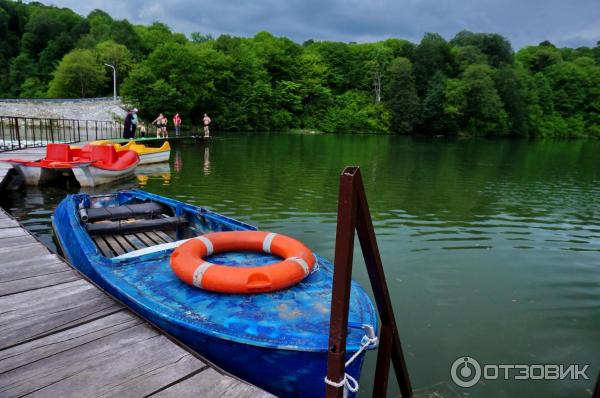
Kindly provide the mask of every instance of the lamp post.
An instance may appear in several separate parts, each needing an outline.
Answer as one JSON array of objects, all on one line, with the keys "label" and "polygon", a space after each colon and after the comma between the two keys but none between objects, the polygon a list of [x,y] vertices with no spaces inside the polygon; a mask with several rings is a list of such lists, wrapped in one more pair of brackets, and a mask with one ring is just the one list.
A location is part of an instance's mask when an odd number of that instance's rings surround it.
[{"label": "lamp post", "polygon": [[105,63],[104,65],[109,67],[112,68],[113,72],[113,92],[114,96],[113,103],[116,104],[117,100],[117,88],[116,73],[116,69],[114,65],[109,64]]}]

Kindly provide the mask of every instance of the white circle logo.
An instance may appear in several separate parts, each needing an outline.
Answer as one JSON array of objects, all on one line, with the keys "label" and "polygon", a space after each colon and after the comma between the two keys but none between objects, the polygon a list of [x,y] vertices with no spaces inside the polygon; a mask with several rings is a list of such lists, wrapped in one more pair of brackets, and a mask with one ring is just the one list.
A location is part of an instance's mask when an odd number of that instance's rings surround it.
[{"label": "white circle logo", "polygon": [[454,383],[461,387],[467,388],[475,385],[481,378],[481,367],[477,360],[470,357],[460,357],[452,363],[451,372],[451,376]]}]

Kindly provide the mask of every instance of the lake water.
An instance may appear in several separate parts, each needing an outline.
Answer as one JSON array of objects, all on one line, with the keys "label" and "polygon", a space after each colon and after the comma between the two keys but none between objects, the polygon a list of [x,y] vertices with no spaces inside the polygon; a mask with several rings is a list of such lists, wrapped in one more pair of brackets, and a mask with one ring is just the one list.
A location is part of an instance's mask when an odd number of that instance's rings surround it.
[{"label": "lake water", "polygon": [[[98,191],[135,187],[200,205],[269,230],[285,233],[303,241],[316,252],[332,258],[334,249],[338,178],[344,165],[357,165],[361,168],[413,387],[422,394],[437,392],[442,396],[499,397],[578,397],[591,395],[600,362],[600,141],[544,141],[416,139],[384,136],[272,135],[225,135],[206,143],[174,145],[170,164],[139,167],[137,178],[117,185],[101,187]],[[467,390],[452,383],[449,369],[456,359],[467,354],[483,364],[568,364],[590,365],[586,372],[590,380],[564,381],[484,380]],[[67,190],[54,188],[29,188],[25,193],[3,194],[2,205],[52,247],[50,215]],[[375,354],[369,353],[361,381],[361,396],[370,396]],[[362,261],[355,261],[353,277],[367,287],[368,279]],[[398,391],[391,379],[390,396]]]}]

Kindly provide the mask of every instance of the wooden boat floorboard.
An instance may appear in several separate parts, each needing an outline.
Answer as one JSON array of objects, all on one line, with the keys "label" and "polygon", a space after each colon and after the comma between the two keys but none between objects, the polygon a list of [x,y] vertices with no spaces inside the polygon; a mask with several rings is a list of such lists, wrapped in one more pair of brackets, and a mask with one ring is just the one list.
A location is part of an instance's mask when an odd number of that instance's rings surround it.
[{"label": "wooden boat floorboard", "polygon": [[173,242],[174,240],[174,238],[163,231],[158,230],[153,232],[156,234],[167,243]]},{"label": "wooden boat floorboard", "polygon": [[[223,372],[199,357],[195,356],[111,298],[86,280],[59,257],[52,253],[0,208],[0,229],[11,229],[0,234],[0,351],[0,397],[19,397],[24,395],[74,397],[91,396],[116,397],[132,397],[158,395],[165,397],[202,396],[270,397],[271,395]],[[115,243],[128,241],[131,248],[143,240],[121,237],[112,237]],[[96,244],[106,250],[111,250],[103,239],[95,237]]]},{"label": "wooden boat floorboard", "polygon": [[138,233],[134,235],[148,247],[152,246],[156,244],[156,242],[152,241],[148,236],[143,233]]}]

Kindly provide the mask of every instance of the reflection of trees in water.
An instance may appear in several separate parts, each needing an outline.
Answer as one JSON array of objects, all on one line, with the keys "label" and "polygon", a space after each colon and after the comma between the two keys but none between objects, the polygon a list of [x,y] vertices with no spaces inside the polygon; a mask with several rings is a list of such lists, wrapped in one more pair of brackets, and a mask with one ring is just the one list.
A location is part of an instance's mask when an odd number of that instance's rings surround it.
[{"label": "reflection of trees in water", "polygon": [[[491,219],[499,215],[515,217],[536,217],[548,214],[566,214],[581,221],[597,212],[598,176],[600,172],[599,143],[592,141],[460,140],[419,139],[387,136],[283,135],[272,134],[243,136],[200,144],[178,144],[174,151],[174,176],[168,163],[140,166],[136,171],[136,178],[84,190],[93,193],[140,187],[151,192],[194,202],[236,215],[252,217],[256,214],[273,219],[284,219],[300,214],[305,217],[319,216],[319,222],[334,222],[339,174],[345,165],[361,165],[372,214],[376,220],[409,223],[411,217],[418,221],[435,220],[460,224],[464,221]],[[66,193],[80,191],[76,188],[28,187],[25,193],[2,193],[3,206],[16,208],[20,218],[29,218],[27,212],[42,208],[52,210]]]},{"label": "reflection of trees in water", "polygon": [[[171,196],[183,195],[189,197],[198,194],[204,204],[221,204],[241,215],[267,208],[274,217],[285,217],[291,212],[325,213],[329,219],[336,208],[338,176],[345,165],[361,165],[370,204],[376,219],[393,219],[400,213],[425,219],[438,219],[450,221],[470,220],[502,213],[522,215],[542,206],[546,211],[561,210],[564,202],[582,209],[594,204],[581,202],[587,191],[595,189],[593,183],[597,178],[600,162],[596,155],[600,145],[594,141],[548,141],[461,139],[420,139],[387,136],[291,135],[267,134],[240,136],[233,139],[212,142],[210,150],[206,145],[182,145],[177,149],[175,163],[187,162],[179,173],[178,183],[163,188],[151,186],[155,191]],[[204,156],[198,154],[204,148]]]}]

